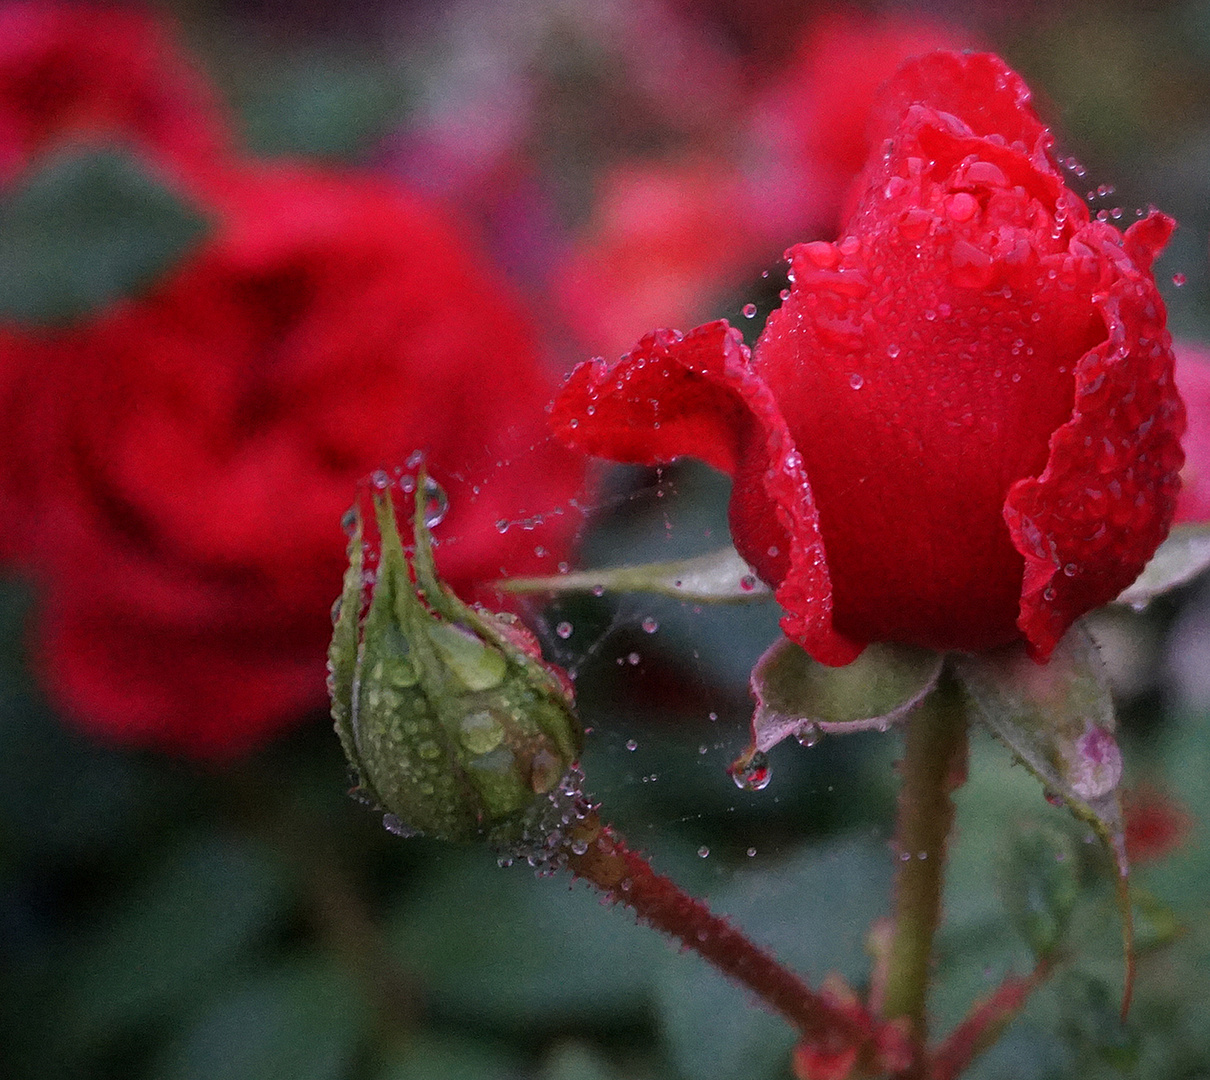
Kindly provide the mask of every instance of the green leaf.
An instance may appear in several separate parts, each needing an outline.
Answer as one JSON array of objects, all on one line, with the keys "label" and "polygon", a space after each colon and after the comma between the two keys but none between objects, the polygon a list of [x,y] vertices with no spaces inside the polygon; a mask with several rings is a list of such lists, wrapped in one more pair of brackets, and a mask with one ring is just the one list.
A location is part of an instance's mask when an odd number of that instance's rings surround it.
[{"label": "green leaf", "polygon": [[799,646],[783,636],[764,653],[751,674],[751,690],[758,703],[753,716],[749,747],[730,766],[737,785],[749,790],[762,788],[768,783],[767,751],[792,734],[805,746],[814,745],[823,734],[838,734],[875,729],[886,730],[891,723],[905,717],[935,686],[944,661],[944,655],[928,650],[893,644],[872,644],[851,664],[835,668],[817,662]]},{"label": "green leaf", "polygon": [[1179,524],[1173,527],[1169,536],[1156,552],[1135,582],[1118,596],[1115,603],[1128,605],[1136,610],[1142,610],[1156,597],[1187,583],[1210,567],[1210,524]]},{"label": "green leaf", "polygon": [[283,155],[351,160],[359,157],[379,139],[397,125],[411,94],[401,70],[375,57],[355,55],[344,38],[339,51],[301,50],[284,55],[274,54],[249,56],[239,74],[251,82],[236,93],[248,143],[256,154],[270,156]]},{"label": "green leaf", "polygon": [[154,1080],[336,1080],[346,1077],[362,1038],[368,1011],[349,979],[313,959],[261,975],[239,989],[218,999],[181,1037],[152,1074]]},{"label": "green leaf", "polygon": [[136,159],[108,150],[76,150],[47,158],[0,202],[0,318],[39,324],[60,324],[76,320],[118,300],[137,294],[169,269],[202,239],[208,228],[204,218]]},{"label": "green leaf", "polygon": [[422,985],[439,1013],[511,1030],[518,1026],[551,1025],[573,1022],[600,1024],[610,1019],[641,1017],[649,1005],[654,972],[668,944],[658,933],[637,924],[631,911],[601,906],[599,894],[584,886],[569,888],[568,878],[540,879],[520,864],[503,870],[487,852],[443,848],[423,886],[408,895],[392,914],[388,932],[401,966]]},{"label": "green leaf", "polygon": [[392,1056],[393,1060],[377,1075],[377,1080],[515,1080],[524,1074],[522,1061],[516,1052],[504,1046],[469,1037],[446,1036],[442,1038],[428,1035],[409,1038],[406,1047]]},{"label": "green leaf", "polygon": [[256,940],[267,937],[288,896],[275,866],[256,845],[207,838],[183,845],[135,887],[75,954],[76,963],[69,975],[67,1027],[81,1039],[89,1041],[104,1040],[147,1019],[166,1015],[242,957]]},{"label": "green leaf", "polygon": [[752,672],[751,687],[758,703],[753,722],[755,748],[766,751],[792,733],[802,741],[821,733],[841,733],[884,728],[907,714],[934,688],[943,663],[943,655],[929,650],[890,644],[870,644],[853,663],[835,668],[817,662],[798,645],[784,637],[768,649]]},{"label": "green leaf", "polygon": [[1039,958],[1049,957],[1062,945],[1066,937],[1073,909],[1079,897],[1079,855],[1069,836],[1047,825],[1033,824],[1015,829],[1000,864],[998,876],[1005,903],[1015,927]]},{"label": "green leaf", "polygon": [[695,602],[747,602],[770,599],[772,593],[734,549],[730,547],[703,555],[671,561],[582,571],[552,576],[508,579],[496,584],[504,592],[647,592]]},{"label": "green leaf", "polygon": [[1126,872],[1121,810],[1117,790],[1123,763],[1114,736],[1115,718],[1108,680],[1095,644],[1079,624],[1068,632],[1045,665],[1030,660],[1021,644],[977,655],[952,654],[953,668],[975,707],[976,716],[1040,779],[1052,799],[1061,800],[1079,818],[1092,826],[1117,855],[1122,874]]},{"label": "green leaf", "polygon": [[1107,677],[1096,646],[1082,626],[1076,625],[1066,634],[1045,665],[1033,662],[1021,643],[981,655],[952,654],[953,670],[965,688],[978,716],[1042,782],[1051,800],[1061,800],[1077,818],[1091,825],[1113,853],[1117,866],[1117,892],[1127,964],[1123,1012],[1129,1007],[1134,970],[1132,910],[1127,885],[1129,872],[1118,786],[1122,771],[1122,758],[1114,738],[1115,718]]},{"label": "green leaf", "polygon": [[[711,908],[741,926],[749,937],[816,986],[833,970],[855,983],[863,979],[869,966],[863,950],[863,936],[871,921],[886,914],[892,867],[884,847],[875,841],[852,839],[800,850],[783,863],[737,875],[733,882],[710,897]],[[721,1076],[754,1080],[780,1080],[789,1075],[789,1056],[797,1036],[785,1021],[754,1004],[749,993],[735,985],[692,953],[666,953],[658,985],[659,1024],[670,1056],[686,1080],[718,1080]]]}]

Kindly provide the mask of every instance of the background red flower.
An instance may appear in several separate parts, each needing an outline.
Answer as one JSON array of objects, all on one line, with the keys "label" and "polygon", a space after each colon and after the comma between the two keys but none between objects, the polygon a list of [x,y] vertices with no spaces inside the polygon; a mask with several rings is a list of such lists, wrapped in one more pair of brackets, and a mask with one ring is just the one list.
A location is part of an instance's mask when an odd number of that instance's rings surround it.
[{"label": "background red flower", "polygon": [[70,331],[48,336],[9,329],[0,340],[0,363],[20,376],[5,425],[5,453],[22,464],[10,508],[18,546],[46,589],[39,654],[49,688],[64,708],[92,730],[121,740],[217,757],[240,753],[324,703],[324,656],[345,555],[339,524],[360,476],[423,449],[452,502],[437,560],[444,576],[467,597],[502,574],[552,570],[578,522],[563,512],[582,475],[571,454],[548,441],[543,410],[552,388],[530,326],[466,236],[432,207],[386,183],[287,166],[266,166],[225,175],[214,209],[220,221],[216,237],[143,300],[125,303]]},{"label": "background red flower", "polygon": [[10,180],[37,154],[59,144],[78,141],[128,144],[166,166],[209,171],[231,147],[227,115],[207,81],[175,43],[164,19],[136,7],[119,7],[111,4],[44,2],[0,3],[0,184]]}]

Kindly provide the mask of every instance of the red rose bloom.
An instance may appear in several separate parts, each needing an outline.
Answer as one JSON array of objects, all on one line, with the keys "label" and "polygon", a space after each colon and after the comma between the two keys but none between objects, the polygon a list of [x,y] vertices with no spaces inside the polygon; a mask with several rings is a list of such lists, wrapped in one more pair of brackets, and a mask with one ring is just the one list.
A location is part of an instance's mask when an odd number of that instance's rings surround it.
[{"label": "red rose bloom", "polygon": [[[52,695],[89,729],[124,741],[215,757],[239,754],[325,702],[324,667],[331,605],[340,588],[346,546],[339,525],[360,477],[422,449],[451,502],[438,534],[438,568],[466,598],[503,573],[549,572],[567,544],[575,522],[562,510],[583,477],[578,458],[549,439],[544,411],[554,383],[540,362],[531,327],[462,234],[430,206],[388,184],[287,167],[231,174],[216,202],[222,224],[212,241],[147,296],[55,337],[10,330],[0,335],[0,364],[20,377],[3,430],[24,485],[9,495],[8,525],[46,592],[39,654]],[[501,533],[498,521],[522,523]]]},{"label": "red rose bloom", "polygon": [[1181,476],[1182,482],[1174,522],[1210,522],[1210,352],[1203,346],[1177,341],[1176,346],[1176,382],[1187,408],[1188,427],[1183,441],[1185,461]]},{"label": "red rose bloom", "polygon": [[1065,185],[1050,155],[1052,138],[1031,109],[1022,80],[993,55],[936,53],[907,64],[883,92],[874,129],[886,133],[859,179],[840,241],[800,245],[790,251],[793,285],[783,307],[772,315],[751,358],[736,332],[720,321],[689,333],[656,332],[614,366],[597,361],[577,369],[555,405],[554,426],[568,444],[619,460],[655,463],[691,453],[734,475],[730,520],[737,550],[778,593],[785,631],[824,664],[846,664],[870,641],[896,641],[940,649],[982,650],[1025,637],[1035,658],[1045,658],[1075,618],[1114,597],[1135,577],[1168,530],[1178,487],[1184,414],[1174,383],[1164,308],[1148,268],[1173,227],[1157,213],[1121,232],[1098,221]]},{"label": "red rose bloom", "polygon": [[226,120],[208,83],[177,48],[162,24],[148,13],[101,4],[30,2],[0,5],[0,183],[9,180],[36,154],[59,141],[78,139],[130,142],[161,162],[175,166],[210,169],[229,144]]}]

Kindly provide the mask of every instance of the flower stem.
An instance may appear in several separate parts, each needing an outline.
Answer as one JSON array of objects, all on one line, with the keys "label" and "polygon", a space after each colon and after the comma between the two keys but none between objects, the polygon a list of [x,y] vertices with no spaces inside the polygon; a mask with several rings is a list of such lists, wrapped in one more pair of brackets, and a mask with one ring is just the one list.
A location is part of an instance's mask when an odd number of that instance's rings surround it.
[{"label": "flower stem", "polygon": [[[902,780],[895,848],[899,859],[895,884],[894,921],[880,1008],[884,1019],[905,1018],[915,1045],[923,1048],[928,1038],[926,1008],[933,940],[940,918],[947,839],[955,813],[951,793],[965,781],[967,746],[967,715],[960,690],[944,672],[937,689],[908,720],[906,750],[900,765]],[[923,1068],[923,1056],[917,1055],[917,1069]]]},{"label": "flower stem", "polygon": [[896,1047],[874,1047],[884,1028],[857,1000],[812,990],[803,980],[721,918],[712,914],[704,904],[686,894],[674,882],[660,875],[593,811],[568,833],[565,851],[569,868],[614,899],[632,908],[643,922],[673,936],[731,978],[753,992],[764,1003],[787,1019],[820,1054],[850,1063],[871,1058],[878,1050],[894,1053]]},{"label": "flower stem", "polygon": [[931,1080],[953,1080],[966,1070],[972,1061],[991,1045],[1012,1019],[1021,1011],[1031,993],[1048,978],[1052,970],[1052,961],[1043,959],[1028,976],[1008,976],[991,996],[974,1007],[969,1014],[950,1034],[931,1056]]}]

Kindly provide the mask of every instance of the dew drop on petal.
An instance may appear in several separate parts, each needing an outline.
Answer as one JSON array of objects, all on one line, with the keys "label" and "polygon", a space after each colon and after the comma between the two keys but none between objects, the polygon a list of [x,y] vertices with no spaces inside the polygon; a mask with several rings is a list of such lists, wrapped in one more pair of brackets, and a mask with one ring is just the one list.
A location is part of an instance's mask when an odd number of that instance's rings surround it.
[{"label": "dew drop on petal", "polygon": [[638,745],[636,740],[630,738],[625,744],[626,749],[632,752],[636,750]]},{"label": "dew drop on petal", "polygon": [[627,662],[632,666],[638,665],[641,659],[640,654],[636,652],[630,652],[626,658]]},{"label": "dew drop on petal", "polygon": [[749,847],[746,853],[749,858],[755,857],[757,853],[757,849],[754,847]]},{"label": "dew drop on petal", "polygon": [[703,845],[698,849],[697,853],[700,858],[706,858],[710,855],[710,850],[708,846]]},{"label": "dew drop on petal", "polygon": [[864,384],[864,379],[862,375],[858,373],[852,373],[849,377],[849,384],[853,390],[860,390]]},{"label": "dew drop on petal", "polygon": [[564,621],[557,624],[555,631],[557,636],[564,640],[568,639],[573,632],[573,628],[570,622]]},{"label": "dew drop on petal", "polygon": [[751,319],[755,317],[757,310],[755,303],[746,303],[742,309],[742,313],[745,318]]},{"label": "dew drop on petal", "polygon": [[1177,287],[1181,287],[1185,285],[1187,281],[1186,275],[1178,272],[1174,274],[1172,278],[1173,284]]},{"label": "dew drop on petal", "polygon": [[643,619],[641,625],[643,631],[648,634],[654,634],[659,628],[659,624],[657,620],[650,616]]}]

